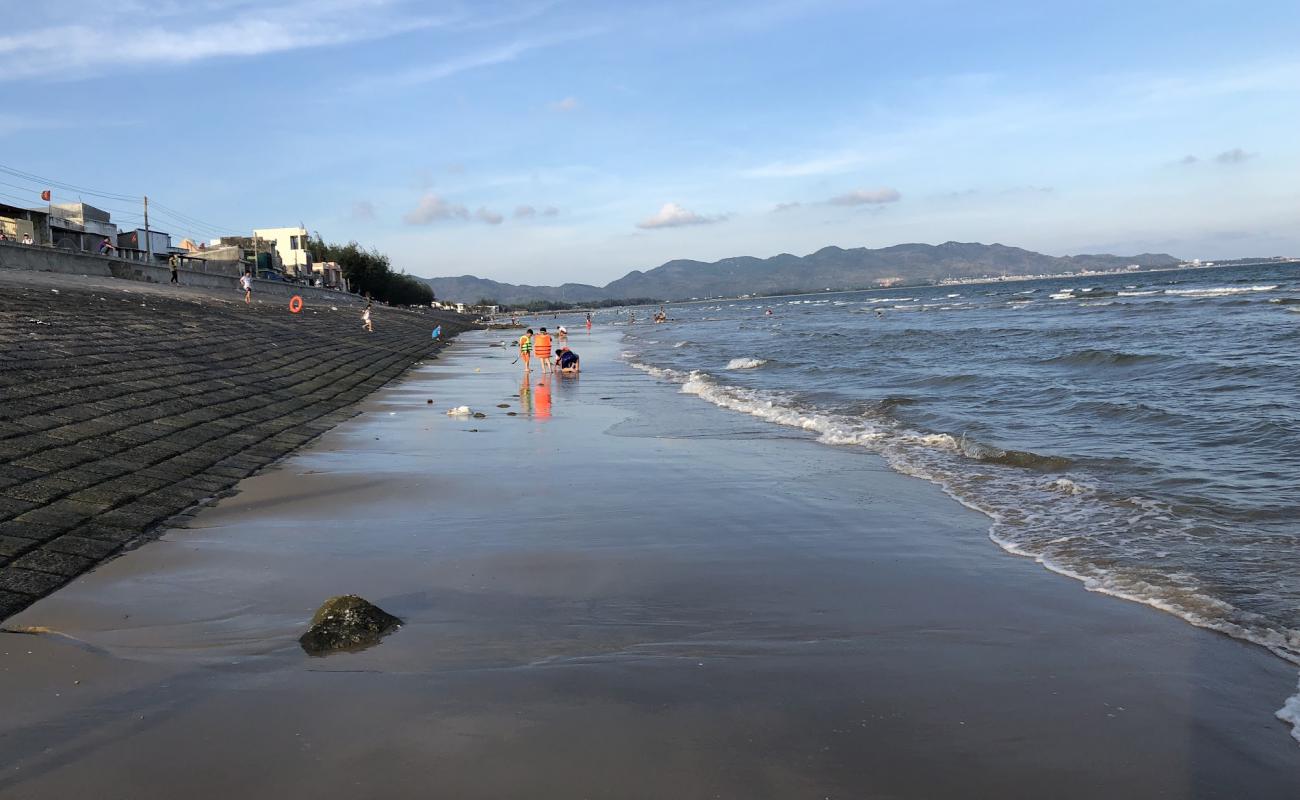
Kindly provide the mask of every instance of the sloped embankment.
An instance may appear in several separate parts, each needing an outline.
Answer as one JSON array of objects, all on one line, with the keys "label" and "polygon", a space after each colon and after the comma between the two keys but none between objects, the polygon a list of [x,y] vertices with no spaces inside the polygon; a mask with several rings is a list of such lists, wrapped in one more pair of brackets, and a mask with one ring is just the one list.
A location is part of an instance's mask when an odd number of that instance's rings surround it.
[{"label": "sloped embankment", "polygon": [[358,308],[311,301],[300,315],[289,314],[281,297],[247,306],[238,298],[195,290],[143,287],[137,283],[94,278],[91,286],[29,273],[9,273],[0,287],[0,621],[135,542],[146,540],[159,523],[233,486],[237,481],[318,436],[349,416],[349,407],[439,348],[429,334],[440,323],[444,339],[469,326],[461,316],[376,308],[374,334],[361,330]]}]

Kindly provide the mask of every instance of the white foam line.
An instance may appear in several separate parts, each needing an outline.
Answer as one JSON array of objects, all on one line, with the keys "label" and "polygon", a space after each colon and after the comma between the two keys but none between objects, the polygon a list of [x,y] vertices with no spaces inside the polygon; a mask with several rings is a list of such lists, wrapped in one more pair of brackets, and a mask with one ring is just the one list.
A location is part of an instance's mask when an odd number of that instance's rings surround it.
[{"label": "white foam line", "polygon": [[[805,413],[781,404],[779,398],[756,390],[719,384],[706,373],[699,371],[689,373],[642,364],[629,359],[630,365],[653,376],[681,384],[681,393],[694,394],[720,407],[742,412],[774,423],[819,433],[819,442],[832,445],[860,445],[879,453],[896,472],[932,482],[954,501],[989,518],[992,522],[988,530],[988,538],[1007,553],[1032,560],[1051,572],[1079,581],[1086,590],[1149,606],[1173,615],[1195,626],[1219,632],[1261,646],[1290,663],[1300,665],[1300,649],[1278,630],[1252,631],[1225,620],[1209,619],[1184,605],[1155,596],[1155,586],[1150,594],[1140,594],[1116,582],[1115,575],[1092,575],[1061,564],[998,535],[997,528],[1005,521],[999,513],[957,493],[948,482],[917,464],[909,463],[899,451],[888,446],[918,445],[928,450],[961,451],[959,444],[951,435],[882,430],[865,422],[847,426],[832,416],[815,412]],[[1276,712],[1278,718],[1293,725],[1293,735],[1300,744],[1300,694],[1300,690]],[[1193,598],[1198,602],[1230,612],[1234,607],[1219,600],[1198,593]]]}]

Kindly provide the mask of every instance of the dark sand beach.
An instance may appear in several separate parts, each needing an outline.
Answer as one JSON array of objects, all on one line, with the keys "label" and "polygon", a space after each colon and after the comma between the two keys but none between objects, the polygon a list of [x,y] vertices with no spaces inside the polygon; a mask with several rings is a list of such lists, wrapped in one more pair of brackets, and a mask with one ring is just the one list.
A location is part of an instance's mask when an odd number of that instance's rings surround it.
[{"label": "dark sand beach", "polygon": [[[438,359],[370,397],[354,417],[161,538],[94,570],[6,621],[51,632],[0,636],[0,798],[573,798],[1300,797],[1300,749],[1273,713],[1296,688],[1295,668],[1259,648],[1195,627],[1151,608],[1097,594],[997,548],[987,537],[988,521],[927,483],[893,473],[872,455],[835,448],[698,401],[621,364],[617,331],[572,337],[585,367],[579,379],[532,377],[524,403],[512,349],[489,346],[504,335],[466,333]],[[304,655],[295,640],[323,599],[353,591],[406,621],[373,649],[321,658]],[[483,420],[445,415],[463,403],[488,415]]]}]

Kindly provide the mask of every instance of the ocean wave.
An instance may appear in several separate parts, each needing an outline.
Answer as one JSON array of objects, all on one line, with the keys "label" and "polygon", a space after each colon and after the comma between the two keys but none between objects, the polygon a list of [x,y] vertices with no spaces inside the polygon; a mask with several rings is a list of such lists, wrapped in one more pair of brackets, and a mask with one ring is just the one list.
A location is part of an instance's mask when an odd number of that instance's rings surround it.
[{"label": "ocean wave", "polygon": [[1097,349],[1089,348],[1050,358],[1040,360],[1035,363],[1050,365],[1085,366],[1130,366],[1167,360],[1170,357],[1160,354],[1149,354]]},{"label": "ocean wave", "polygon": [[964,455],[979,462],[1017,467],[1047,472],[1059,472],[1068,469],[1072,463],[1068,458],[1039,454],[1027,451],[1015,450],[1008,450],[979,442],[963,435],[957,444],[957,449]]},{"label": "ocean wave", "polygon": [[[819,442],[830,445],[859,446],[884,458],[895,471],[935,483],[954,500],[991,518],[989,538],[1009,553],[1030,558],[1051,571],[1079,580],[1089,590],[1144,604],[1171,613],[1192,624],[1256,643],[1293,663],[1300,664],[1300,633],[1220,598],[1212,585],[1202,585],[1196,576],[1179,569],[1152,570],[1142,554],[1159,556],[1170,543],[1194,536],[1194,519],[1181,518],[1177,511],[1152,498],[1116,496],[1096,490],[1076,472],[1083,467],[1064,457],[1000,448],[946,433],[917,431],[887,414],[842,415],[801,404],[794,395],[727,384],[702,371],[686,372],[630,362],[645,373],[680,384],[680,392],[694,395],[720,407],[815,434]],[[1300,720],[1300,693],[1278,715],[1293,724]],[[1008,467],[990,476],[989,463]],[[1109,358],[1118,355],[1109,351],[1092,351]]]},{"label": "ocean wave", "polygon": [[724,369],[728,370],[741,370],[758,368],[768,363],[766,359],[749,358],[735,358],[730,360]]},{"label": "ocean wave", "polygon": [[1291,736],[1300,744],[1300,686],[1298,686],[1297,694],[1290,697],[1286,700],[1283,706],[1276,713],[1277,718],[1291,725],[1292,727]]},{"label": "ocean wave", "polygon": [[1277,289],[1279,285],[1256,285],[1244,287],[1217,287],[1182,289],[1165,289],[1163,294],[1192,298],[1205,298],[1273,291]]},{"label": "ocean wave", "polygon": [[692,343],[688,340],[684,340],[678,342],[673,345],[674,348],[680,348],[688,346]]}]

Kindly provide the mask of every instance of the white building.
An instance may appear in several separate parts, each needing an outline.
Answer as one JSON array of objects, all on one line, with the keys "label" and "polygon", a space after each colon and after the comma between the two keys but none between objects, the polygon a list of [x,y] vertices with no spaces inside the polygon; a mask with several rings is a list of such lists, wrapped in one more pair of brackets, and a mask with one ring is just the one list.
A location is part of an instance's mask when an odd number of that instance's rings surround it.
[{"label": "white building", "polygon": [[307,250],[308,234],[304,227],[285,227],[287,228],[255,229],[253,233],[254,237],[273,242],[286,273],[297,276],[305,276],[311,273],[311,259]]}]

